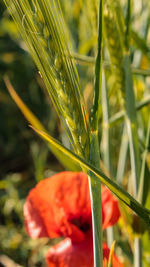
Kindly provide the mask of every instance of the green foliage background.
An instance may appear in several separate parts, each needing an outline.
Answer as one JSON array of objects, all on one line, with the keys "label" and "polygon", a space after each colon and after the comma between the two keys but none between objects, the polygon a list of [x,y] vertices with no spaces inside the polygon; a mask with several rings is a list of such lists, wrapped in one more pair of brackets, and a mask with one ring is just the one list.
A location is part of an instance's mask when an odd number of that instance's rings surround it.
[{"label": "green foliage background", "polygon": [[[26,234],[24,229],[23,214],[23,204],[30,189],[40,180],[64,169],[48,149],[46,145],[33,132],[28,126],[27,122],[16,105],[10,97],[3,80],[3,76],[7,73],[16,91],[27,105],[40,120],[52,136],[59,140],[68,147],[70,146],[66,134],[63,130],[51,102],[47,96],[42,80],[20,36],[16,26],[1,0],[0,5],[0,255],[6,255],[19,264],[23,266],[46,266],[43,260],[46,251],[48,247],[58,241],[44,239],[40,240],[31,240]],[[95,55],[97,39],[97,15],[96,5],[97,1],[83,0],[61,0],[65,20],[70,29],[73,51],[86,55],[94,57]],[[132,19],[133,31],[131,37],[131,57],[136,67],[148,70],[150,69],[150,48],[149,50],[150,38],[149,27],[150,7],[147,0],[141,2],[142,6],[134,10]],[[147,267],[150,261],[150,237],[149,232],[139,229],[135,229],[134,225],[138,225],[127,208],[123,206],[122,211],[123,216],[127,215],[115,229],[115,236],[117,240],[118,254],[125,258],[127,266],[132,266],[133,258],[132,248],[133,236],[137,234],[142,236],[144,251],[144,258],[145,266]],[[115,178],[124,124],[123,119],[112,123],[110,129],[111,140],[110,145],[111,165],[109,171]],[[79,72],[81,83],[88,109],[90,109],[92,96],[93,84],[93,64],[87,65],[86,60],[84,65],[78,65]],[[117,90],[117,85],[116,78],[109,67],[106,72],[109,101],[109,112],[111,117],[121,110],[120,96]],[[150,81],[149,77],[140,75],[134,75],[134,88],[137,102],[150,95]],[[149,104],[137,113],[137,117],[139,126],[140,152],[144,152],[144,147],[150,110]],[[127,190],[130,171],[129,151],[127,147],[127,160],[125,166],[125,173],[120,182]],[[101,146],[101,156],[103,169],[107,174],[108,169],[105,163],[104,146],[104,142],[102,138]],[[150,209],[150,199],[148,194],[150,185],[148,177],[145,192],[145,206]],[[150,149],[148,146],[147,161],[147,169],[146,171],[149,178],[150,160]],[[104,138],[102,120],[102,109],[101,111],[100,132],[99,137]],[[125,1],[121,1],[124,15],[126,11]],[[105,59],[106,63],[110,60],[106,48],[105,55]],[[123,229],[126,225],[128,228],[127,234]],[[107,43],[105,38],[104,45]]]}]

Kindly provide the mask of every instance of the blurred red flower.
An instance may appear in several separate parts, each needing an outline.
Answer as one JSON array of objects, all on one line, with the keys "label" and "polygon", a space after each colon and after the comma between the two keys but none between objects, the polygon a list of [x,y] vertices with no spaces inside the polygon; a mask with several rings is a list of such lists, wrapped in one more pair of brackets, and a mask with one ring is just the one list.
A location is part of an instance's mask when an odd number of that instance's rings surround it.
[{"label": "blurred red flower", "polygon": [[[60,243],[49,250],[47,257],[48,266],[69,267],[77,266],[80,267],[93,266],[92,231],[92,225],[91,210],[89,188],[87,175],[83,173],[67,172],[62,172],[43,180],[36,185],[36,187],[31,190],[26,200],[24,207],[25,225],[28,235],[33,238],[45,237],[54,238],[63,236],[67,238]],[[103,229],[115,224],[118,220],[120,216],[120,212],[117,199],[112,194],[106,187],[101,186],[102,192],[102,207]],[[107,255],[109,255],[109,247],[103,251],[107,251]],[[114,265],[114,267],[121,266],[123,265]],[[76,262],[76,264],[72,262]]]}]

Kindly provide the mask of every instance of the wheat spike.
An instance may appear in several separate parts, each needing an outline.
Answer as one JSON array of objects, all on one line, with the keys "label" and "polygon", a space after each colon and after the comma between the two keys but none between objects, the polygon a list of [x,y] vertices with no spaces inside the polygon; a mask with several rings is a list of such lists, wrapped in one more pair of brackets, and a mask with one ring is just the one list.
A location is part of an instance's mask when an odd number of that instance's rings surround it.
[{"label": "wheat spike", "polygon": [[104,4],[104,19],[105,33],[106,41],[108,48],[110,56],[111,63],[112,65],[112,69],[115,75],[117,87],[118,88],[122,91],[122,94],[124,94],[125,86],[125,81],[123,65],[124,52],[123,41],[124,26],[122,17],[122,13],[121,9],[120,4],[117,0],[114,1],[110,0],[106,0]]},{"label": "wheat spike", "polygon": [[4,0],[20,29],[22,36],[25,40],[34,59],[40,71],[42,77],[45,83],[50,96],[52,98],[54,105],[67,129],[69,135],[76,151],[81,156],[88,157],[89,149],[89,139],[87,123],[87,117],[83,100],[80,89],[79,81],[77,72],[71,58],[68,46],[68,36],[63,25],[63,21],[58,1],[38,0],[29,1],[29,0],[20,1],[14,0]]},{"label": "wheat spike", "polygon": [[92,28],[93,35],[96,35],[97,36],[98,16],[98,0],[86,0],[87,4],[86,2],[87,6],[89,19],[91,24]]}]

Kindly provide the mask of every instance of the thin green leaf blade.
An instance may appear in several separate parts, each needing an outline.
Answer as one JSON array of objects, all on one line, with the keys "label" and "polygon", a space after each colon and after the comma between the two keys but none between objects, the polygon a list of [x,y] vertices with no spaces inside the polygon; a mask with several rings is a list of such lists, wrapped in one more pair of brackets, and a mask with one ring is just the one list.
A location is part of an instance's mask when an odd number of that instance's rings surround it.
[{"label": "thin green leaf blade", "polygon": [[145,201],[146,198],[149,193],[148,188],[149,190],[149,178],[150,172],[147,166],[146,160],[148,152],[149,152],[150,140],[150,116],[149,118],[147,130],[145,145],[145,149],[143,153],[142,166],[141,168],[140,181],[138,193],[138,201],[144,205]]},{"label": "thin green leaf blade", "polygon": [[114,242],[112,244],[109,256],[108,267],[113,267],[113,259],[114,251],[116,242],[114,239]]},{"label": "thin green leaf blade", "polygon": [[[26,105],[19,96],[14,89],[7,76],[5,76],[4,79],[6,86],[12,98],[15,102],[23,114],[24,116],[31,125],[39,130],[46,132],[46,130],[42,124],[32,112]],[[56,157],[59,161],[65,168],[70,170],[73,171],[81,171],[79,164],[77,164],[64,155],[63,158],[61,152],[57,149],[56,148],[56,147],[49,143],[49,147],[51,151]]]},{"label": "thin green leaf blade", "polygon": [[87,169],[87,172],[90,171],[95,175],[95,179],[99,180],[104,184],[121,200],[128,206],[138,215],[150,226],[150,210],[145,208],[134,198],[116,183],[102,172],[86,161],[66,148],[55,139],[47,134],[47,133],[40,131],[32,127],[44,140],[52,145],[61,152],[64,157],[64,155],[69,158],[70,158],[70,160],[74,161],[79,164],[86,169]]},{"label": "thin green leaf blade", "polygon": [[[101,95],[102,73],[102,65],[103,31],[103,10],[104,0],[99,1],[98,24],[98,32],[97,53],[95,67],[94,86],[93,105],[91,110],[90,121],[90,155],[89,159],[90,163],[94,165],[95,167],[99,168],[100,158],[99,144],[98,133],[98,129],[100,114],[101,104],[100,106],[101,99]],[[103,264],[103,243],[102,220],[102,210],[101,189],[101,185],[100,180],[96,181],[94,173],[88,172],[89,176],[89,182],[91,199],[92,217],[93,240],[94,256],[94,267],[101,267]]]}]

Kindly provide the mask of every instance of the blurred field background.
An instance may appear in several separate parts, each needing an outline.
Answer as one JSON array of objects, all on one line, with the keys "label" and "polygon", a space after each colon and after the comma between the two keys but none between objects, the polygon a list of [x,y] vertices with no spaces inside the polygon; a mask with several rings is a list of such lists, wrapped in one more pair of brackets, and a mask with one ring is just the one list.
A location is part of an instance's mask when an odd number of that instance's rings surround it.
[{"label": "blurred field background", "polygon": [[[42,140],[34,134],[32,129],[29,128],[28,123],[10,96],[5,86],[3,78],[6,73],[8,75],[17,93],[26,104],[39,119],[50,134],[62,142],[64,145],[69,146],[68,140],[50,100],[47,96],[45,89],[40,76],[22,40],[15,24],[12,20],[2,1],[0,1],[0,262],[2,262],[2,255],[7,256],[15,262],[22,266],[45,266],[44,261],[44,255],[50,244],[58,241],[45,239],[37,240],[33,240],[25,234],[23,215],[23,205],[26,197],[30,189],[39,181],[45,177],[49,177],[54,173],[64,170],[64,168],[56,159]],[[150,22],[150,6],[147,0],[137,0],[134,6],[132,23],[133,31],[130,45],[133,66],[138,69],[142,68],[148,71],[143,75],[134,75],[134,86],[137,103],[150,96],[150,34],[149,28]],[[97,40],[97,9],[91,4],[97,1],[83,0],[62,0],[62,6],[65,19],[70,31],[73,51],[77,53],[94,57]],[[112,154],[111,161],[111,174],[116,177],[116,172],[121,144],[124,122],[122,120],[112,122],[110,129],[110,149]],[[90,108],[93,85],[93,65],[82,58],[78,59],[78,68],[82,87],[88,108]],[[132,266],[133,257],[128,239],[130,235],[132,241],[133,230],[131,224],[126,234],[121,228],[121,223],[119,227],[115,229],[118,240],[118,249],[121,256],[129,260],[127,266]],[[120,111],[121,106],[115,78],[109,67],[106,71],[107,83],[109,90],[109,112],[111,116]],[[137,113],[141,151],[144,151],[146,132],[150,111],[150,105],[148,104]],[[145,266],[149,266],[150,248],[150,241],[148,230],[143,236],[143,242],[145,250]],[[123,184],[124,188],[130,187],[127,183],[127,178],[130,174],[129,153],[127,145],[127,160],[125,166],[125,173],[119,182]],[[102,142],[101,149],[102,167],[107,173],[107,169],[104,163],[104,156],[103,152],[105,143]],[[147,162],[147,168],[150,168],[150,150],[148,147]],[[150,207],[150,196],[145,199],[145,206]],[[126,11],[126,0],[121,1],[124,12]],[[100,138],[102,138],[102,124],[100,124]],[[106,48],[106,62],[108,62],[108,53]],[[149,190],[149,183],[146,189]]]}]

